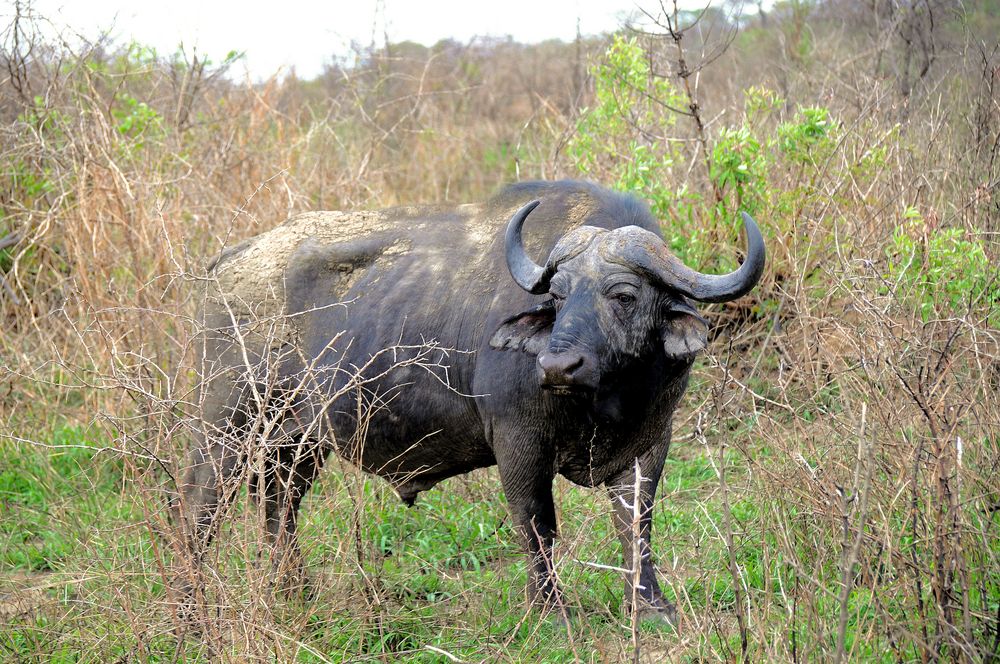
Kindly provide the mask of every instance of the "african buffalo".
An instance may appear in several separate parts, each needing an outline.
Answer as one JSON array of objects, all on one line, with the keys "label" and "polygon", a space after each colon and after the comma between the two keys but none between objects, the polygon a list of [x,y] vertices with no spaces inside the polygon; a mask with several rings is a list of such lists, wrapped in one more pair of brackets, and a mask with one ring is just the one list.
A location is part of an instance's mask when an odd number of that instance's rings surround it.
[{"label": "african buffalo", "polygon": [[180,491],[191,547],[200,552],[210,541],[217,511],[232,495],[232,480],[247,476],[263,505],[269,537],[293,551],[297,509],[330,450],[385,478],[408,505],[423,491],[452,476],[496,463],[511,514],[529,555],[529,600],[549,606],[559,598],[550,557],[557,526],[551,486],[556,472],[587,488],[603,484],[608,489],[627,562],[633,554],[632,510],[636,460],[640,470],[641,610],[673,620],[674,607],[661,594],[649,547],[652,503],[670,442],[672,415],[687,385],[693,359],[707,344],[707,324],[690,301],[725,302],[746,294],[761,277],[766,255],[759,229],[748,215],[743,216],[748,246],[743,266],[728,275],[705,275],[689,269],[669,252],[645,203],[588,183],[564,181],[511,184],[485,204],[347,213],[307,212],[224,252],[210,267],[203,346],[202,433]]}]

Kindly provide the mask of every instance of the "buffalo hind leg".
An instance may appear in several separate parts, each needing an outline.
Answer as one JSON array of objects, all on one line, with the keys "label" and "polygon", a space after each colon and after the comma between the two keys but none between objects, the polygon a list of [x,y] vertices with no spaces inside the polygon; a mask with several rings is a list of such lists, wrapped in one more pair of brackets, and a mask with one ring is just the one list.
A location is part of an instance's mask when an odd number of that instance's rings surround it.
[{"label": "buffalo hind leg", "polygon": [[300,441],[282,446],[269,458],[264,472],[252,480],[251,493],[262,503],[265,532],[270,551],[272,569],[278,578],[279,587],[289,595],[301,589],[306,596],[311,593],[304,570],[302,555],[298,545],[296,534],[298,514],[302,499],[318,475],[325,460],[325,453],[320,444],[307,440]]},{"label": "buffalo hind leg", "polygon": [[180,492],[181,496],[180,503],[185,538],[190,551],[200,559],[214,537],[222,514],[231,502],[240,482],[235,477],[244,464],[243,455],[229,439],[196,447],[189,456],[189,463]]},{"label": "buffalo hind leg", "polygon": [[205,439],[191,451],[174,509],[183,542],[184,566],[176,578],[176,591],[179,597],[178,614],[183,623],[192,621],[195,615],[195,605],[204,606],[203,596],[202,565],[206,552],[218,530],[221,518],[237,493],[245,467],[245,452],[239,448],[236,435],[226,434],[212,440]]},{"label": "buffalo hind leg", "polygon": [[[637,607],[642,617],[655,617],[665,620],[672,625],[676,625],[676,607],[664,598],[658,582],[653,562],[651,544],[652,509],[656,491],[669,443],[664,443],[653,447],[638,459],[640,476],[638,503],[638,520],[635,519],[636,495],[636,469],[634,463],[606,482],[613,505],[613,519],[623,548],[625,568],[632,568],[636,544],[640,559],[638,585],[636,589]],[[624,605],[631,607],[635,579],[633,575],[626,579]]]}]

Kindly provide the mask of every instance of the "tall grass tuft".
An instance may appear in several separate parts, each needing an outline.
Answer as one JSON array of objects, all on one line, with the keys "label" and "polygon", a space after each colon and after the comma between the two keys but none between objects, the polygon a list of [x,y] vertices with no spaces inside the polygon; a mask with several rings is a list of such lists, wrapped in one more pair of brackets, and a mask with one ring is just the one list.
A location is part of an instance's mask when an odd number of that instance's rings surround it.
[{"label": "tall grass tuft", "polygon": [[[234,76],[238,54],[156,53],[140,44],[76,43],[58,34],[30,4],[15,3],[0,38],[0,656],[17,661],[75,659],[533,661],[997,661],[1000,654],[1000,152],[1000,20],[989,3],[824,1],[737,15],[653,6],[643,26],[610,37],[528,46],[502,40],[383,45],[308,82],[290,75],[252,84]],[[741,301],[707,308],[713,337],[674,425],[675,439],[654,510],[654,555],[680,616],[676,631],[632,620],[620,583],[635,561],[621,560],[606,496],[558,484],[562,529],[555,562],[574,610],[561,621],[545,620],[523,607],[524,569],[494,472],[484,471],[443,483],[407,511],[386,486],[345,463],[331,465],[307,498],[299,530],[311,593],[281,592],[258,510],[238,482],[215,543],[195,560],[177,536],[181,525],[169,508],[197,422],[197,306],[212,255],[301,211],[480,201],[506,181],[580,176],[631,191],[651,202],[670,246],[694,268],[727,271],[740,261],[738,211],[750,210],[765,231],[770,266],[759,288]],[[181,616],[175,581],[198,562],[200,591],[195,630]]]}]

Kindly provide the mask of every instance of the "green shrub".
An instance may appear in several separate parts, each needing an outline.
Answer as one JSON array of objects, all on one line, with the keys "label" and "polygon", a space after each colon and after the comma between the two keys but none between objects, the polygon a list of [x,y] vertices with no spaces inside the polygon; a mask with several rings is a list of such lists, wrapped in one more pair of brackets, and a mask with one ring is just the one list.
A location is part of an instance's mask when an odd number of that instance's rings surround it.
[{"label": "green shrub", "polygon": [[676,114],[667,107],[681,108],[684,104],[682,96],[667,79],[653,76],[644,50],[635,39],[616,35],[604,58],[591,69],[595,85],[593,106],[582,111],[568,149],[573,162],[582,174],[611,183],[619,190],[639,193],[651,202],[653,213],[662,219],[668,214],[677,197],[671,189],[671,168],[679,155],[664,138],[664,133],[676,124]]},{"label": "green shrub", "polygon": [[836,135],[835,126],[827,109],[820,107],[807,107],[800,109],[794,121],[781,124],[777,129],[779,147],[786,158],[795,163],[815,163],[830,156],[836,144],[834,139]]},{"label": "green shrub", "polygon": [[[568,151],[578,171],[597,181],[611,181],[620,190],[633,192],[650,202],[652,213],[663,223],[665,240],[684,262],[698,269],[722,271],[736,267],[736,255],[719,251],[720,247],[738,247],[741,231],[740,210],[760,218],[765,235],[780,236],[789,242],[812,241],[796,231],[802,218],[825,201],[825,186],[847,177],[852,165],[845,162],[828,163],[842,137],[839,125],[827,108],[816,106],[801,107],[788,122],[775,122],[785,101],[768,88],[752,87],[745,91],[744,118],[739,122],[706,130],[707,157],[704,167],[691,161],[705,158],[692,145],[688,127],[678,127],[678,118],[689,102],[670,81],[654,75],[649,64],[651,57],[637,40],[617,36],[601,61],[591,68],[595,89],[595,104],[581,113]],[[866,164],[851,171],[854,180],[870,180],[880,158],[886,154],[875,149],[865,153]],[[819,249],[832,246],[831,231],[819,235]],[[778,273],[794,271],[791,265],[774,265]],[[707,178],[690,180],[689,174],[702,172]],[[820,219],[832,229],[832,219]]]},{"label": "green shrub", "polygon": [[886,248],[888,270],[887,279],[903,288],[899,290],[907,297],[906,301],[917,309],[924,323],[933,318],[980,313],[994,326],[1000,322],[1000,273],[995,263],[990,260],[981,241],[973,238],[962,228],[929,229],[920,211],[912,205],[904,210],[902,223],[894,228],[891,245]]},{"label": "green shrub", "polygon": [[165,133],[162,116],[147,104],[128,94],[123,94],[116,99],[119,105],[112,109],[112,115],[115,121],[115,128],[121,135],[129,140],[123,144],[127,151],[137,151],[142,149],[147,141],[161,140]]}]

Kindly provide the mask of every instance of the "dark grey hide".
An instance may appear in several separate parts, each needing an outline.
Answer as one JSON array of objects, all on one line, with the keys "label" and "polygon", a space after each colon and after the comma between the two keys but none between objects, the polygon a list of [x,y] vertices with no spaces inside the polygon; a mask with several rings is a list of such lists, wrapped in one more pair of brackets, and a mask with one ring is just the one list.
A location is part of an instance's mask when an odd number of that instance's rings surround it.
[{"label": "dark grey hide", "polygon": [[[748,292],[758,280],[765,260],[758,227],[747,216],[748,258],[732,275],[701,275],[686,268],[667,251],[645,203],[581,181],[511,185],[486,204],[449,209],[405,208],[359,216],[319,213],[293,220],[222,255],[212,267],[223,287],[206,307],[205,382],[202,398],[207,433],[194,451],[181,494],[193,548],[201,552],[211,539],[215,513],[227,499],[219,488],[251,467],[252,489],[264,501],[271,537],[293,550],[297,505],[331,450],[388,480],[407,504],[440,480],[496,463],[510,510],[530,558],[529,598],[537,604],[550,604],[559,598],[549,558],[557,527],[551,486],[557,472],[583,487],[604,485],[610,494],[626,560],[632,560],[632,506],[636,459],[641,470],[641,595],[645,609],[672,619],[673,609],[660,592],[649,547],[652,502],[670,442],[672,415],[685,389],[694,357],[706,344],[707,325],[689,300],[726,301]],[[264,464],[254,462],[235,441],[260,435],[260,407],[270,415]],[[289,316],[280,335],[267,325],[268,297]],[[422,365],[392,367],[425,352]],[[247,330],[244,343],[233,342],[240,326]],[[345,389],[348,393],[331,403],[327,397]]]}]

